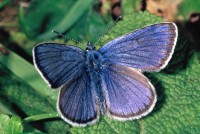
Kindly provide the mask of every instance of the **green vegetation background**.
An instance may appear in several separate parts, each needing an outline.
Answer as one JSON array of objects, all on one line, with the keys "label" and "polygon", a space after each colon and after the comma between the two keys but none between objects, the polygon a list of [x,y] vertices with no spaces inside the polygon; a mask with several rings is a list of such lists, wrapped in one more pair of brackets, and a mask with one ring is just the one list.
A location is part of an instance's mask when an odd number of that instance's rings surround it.
[{"label": "green vegetation background", "polygon": [[[51,90],[39,75],[32,63],[32,48],[37,44],[43,42],[64,42],[64,39],[58,39],[56,35],[50,31],[53,29],[58,31],[83,42],[78,44],[72,41],[68,41],[68,44],[73,44],[84,49],[88,40],[95,42],[113,23],[112,19],[109,14],[102,16],[96,9],[99,1],[88,0],[84,1],[80,0],[75,1],[73,0],[36,0],[31,2],[29,6],[25,9],[20,5],[17,20],[18,18],[20,30],[15,30],[8,32],[3,28],[13,28],[8,24],[0,28],[0,121],[0,134],[31,133],[49,133],[54,134],[71,133],[75,134],[84,133],[114,133],[118,134],[129,133],[134,134],[141,133],[145,134],[164,133],[200,133],[200,54],[200,42],[191,39],[189,35],[194,36],[189,33],[184,34],[185,27],[188,23],[188,17],[193,12],[200,12],[200,2],[193,0],[183,0],[178,10],[177,15],[182,15],[184,19],[180,22],[176,21],[179,27],[179,33],[178,42],[172,59],[167,67],[160,72],[148,74],[145,74],[151,81],[156,88],[158,96],[158,101],[152,113],[142,119],[138,120],[122,122],[116,121],[105,116],[101,116],[100,120],[94,125],[88,126],[84,128],[78,127],[72,127],[57,117],[56,108],[56,103],[58,90]],[[109,41],[119,36],[150,24],[162,22],[162,18],[151,14],[147,12],[135,11],[141,1],[139,0],[127,0],[122,2],[123,20],[118,22],[97,44],[97,48],[99,48]],[[0,5],[0,12],[13,1],[11,0],[4,0]],[[196,28],[200,30],[199,24]]]}]

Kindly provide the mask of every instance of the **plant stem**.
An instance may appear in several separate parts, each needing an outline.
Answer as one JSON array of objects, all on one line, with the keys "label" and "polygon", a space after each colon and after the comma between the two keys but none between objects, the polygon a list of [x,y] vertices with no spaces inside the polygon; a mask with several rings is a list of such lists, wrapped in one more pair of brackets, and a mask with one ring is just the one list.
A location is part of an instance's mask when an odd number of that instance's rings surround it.
[{"label": "plant stem", "polygon": [[59,116],[57,112],[55,113],[42,114],[38,115],[30,116],[26,118],[24,118],[24,121],[28,123],[29,122],[31,122],[41,120],[53,118],[59,118]]}]

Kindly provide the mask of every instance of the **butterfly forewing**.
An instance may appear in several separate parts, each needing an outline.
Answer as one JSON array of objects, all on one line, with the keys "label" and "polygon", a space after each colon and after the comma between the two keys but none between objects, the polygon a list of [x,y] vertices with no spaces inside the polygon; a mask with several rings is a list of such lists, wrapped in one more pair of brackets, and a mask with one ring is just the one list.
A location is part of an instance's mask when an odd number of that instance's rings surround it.
[{"label": "butterfly forewing", "polygon": [[84,70],[85,52],[79,48],[71,46],[66,46],[62,44],[50,43],[44,43],[39,45],[38,45],[34,48],[33,52],[34,58],[34,63],[41,75],[52,88],[56,88],[74,79],[75,79],[83,74]]},{"label": "butterfly forewing", "polygon": [[177,38],[177,28],[175,24],[173,23],[159,23],[161,24],[156,24],[148,26],[125,35],[111,41],[100,49],[100,51],[102,54],[110,63],[122,65],[139,69],[143,71],[158,71],[166,66],[166,65],[170,59],[172,54],[173,53]]},{"label": "butterfly forewing", "polygon": [[145,115],[150,112],[153,108],[155,104],[156,100],[156,94],[154,88],[150,83],[148,79],[142,74],[136,70],[131,68],[119,65],[113,64],[104,69],[102,75],[102,85],[104,92],[105,90],[106,98],[106,102],[108,113],[109,114],[113,117],[120,120],[135,119],[137,119]]}]

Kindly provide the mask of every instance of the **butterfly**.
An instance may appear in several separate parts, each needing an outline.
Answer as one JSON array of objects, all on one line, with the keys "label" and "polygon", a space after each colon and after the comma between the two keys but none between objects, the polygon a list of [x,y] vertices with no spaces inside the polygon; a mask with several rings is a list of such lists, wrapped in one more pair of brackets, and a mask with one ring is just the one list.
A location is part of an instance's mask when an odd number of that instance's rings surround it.
[{"label": "butterfly", "polygon": [[147,78],[141,72],[157,72],[164,68],[168,63],[172,56],[177,40],[178,33],[177,26],[173,23],[168,22],[164,23],[160,23],[151,25],[126,34],[111,41],[98,50],[88,41],[86,52],[78,47],[63,44],[53,43],[43,43],[34,47],[33,52],[33,56],[34,64],[40,74],[51,88],[56,88],[61,87],[61,88],[57,104],[57,110],[62,119],[73,126],[85,126],[89,124],[93,124],[98,121],[100,114],[105,114],[112,118],[122,121],[138,119],[150,113],[153,109],[157,100],[156,92],[154,87]]}]

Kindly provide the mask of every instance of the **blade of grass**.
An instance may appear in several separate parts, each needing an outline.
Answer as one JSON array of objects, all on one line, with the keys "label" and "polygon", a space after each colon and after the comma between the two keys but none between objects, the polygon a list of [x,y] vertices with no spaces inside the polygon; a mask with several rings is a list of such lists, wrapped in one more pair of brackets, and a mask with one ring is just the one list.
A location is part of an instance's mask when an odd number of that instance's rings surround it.
[{"label": "blade of grass", "polygon": [[19,56],[13,52],[9,50],[8,49],[8,54],[1,54],[0,57],[0,62],[6,66],[9,69],[17,76],[23,80],[28,84],[37,92],[42,96],[47,99],[52,106],[55,106],[57,98],[58,92],[58,90],[53,90],[49,89],[47,85],[36,70],[34,66]]},{"label": "blade of grass", "polygon": [[31,122],[45,119],[59,118],[60,118],[60,117],[57,112],[55,113],[42,114],[38,115],[30,116],[26,118],[24,118],[24,121],[28,123]]},{"label": "blade of grass", "polygon": [[9,115],[14,115],[14,113],[9,110],[1,101],[0,99],[0,113],[1,113]]},{"label": "blade of grass", "polygon": [[37,39],[42,40],[44,40],[58,36],[56,34],[52,34],[52,32],[50,31],[54,30],[59,31],[61,33],[65,32],[68,29],[77,21],[78,21],[79,18],[92,6],[93,0],[86,0],[84,1],[81,0],[77,1],[74,5],[66,15],[63,20],[59,23],[52,29],[46,32],[45,33],[38,36]]},{"label": "blade of grass", "polygon": [[31,38],[31,36],[28,31],[27,28],[24,16],[24,11],[22,6],[20,6],[19,9],[18,17],[19,19],[18,18],[19,24],[23,27],[21,27],[23,32],[27,35],[27,37]]}]

